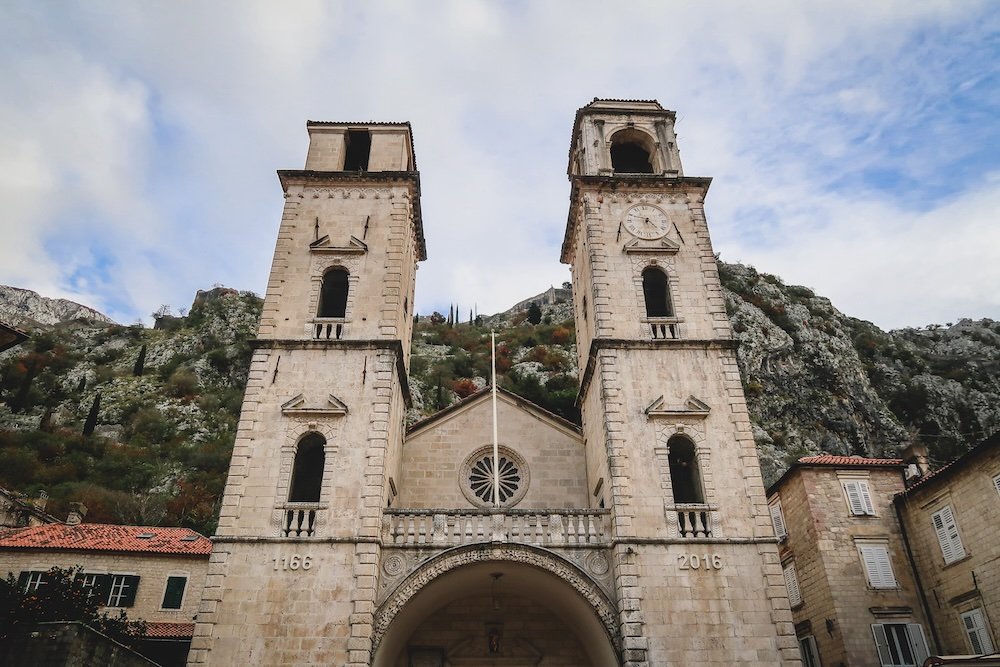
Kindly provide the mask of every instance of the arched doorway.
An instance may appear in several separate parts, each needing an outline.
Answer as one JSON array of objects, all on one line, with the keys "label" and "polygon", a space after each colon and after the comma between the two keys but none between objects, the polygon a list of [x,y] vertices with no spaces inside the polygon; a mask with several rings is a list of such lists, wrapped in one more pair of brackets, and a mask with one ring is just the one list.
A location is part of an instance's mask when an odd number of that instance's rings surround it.
[{"label": "arched doorway", "polygon": [[509,667],[527,667],[540,664],[603,667],[618,667],[617,616],[613,605],[590,578],[568,561],[549,551],[525,545],[472,545],[446,551],[424,563],[402,582],[379,607],[375,615],[373,667],[426,667],[502,665]]}]

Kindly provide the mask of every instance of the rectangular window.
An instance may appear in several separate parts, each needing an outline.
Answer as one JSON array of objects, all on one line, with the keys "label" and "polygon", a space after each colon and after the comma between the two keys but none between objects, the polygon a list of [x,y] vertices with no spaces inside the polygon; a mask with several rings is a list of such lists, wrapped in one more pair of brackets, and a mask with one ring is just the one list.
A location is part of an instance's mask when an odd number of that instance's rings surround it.
[{"label": "rectangular window", "polygon": [[787,538],[787,531],[781,505],[780,500],[777,500],[769,506],[772,523],[776,537],[780,540]]},{"label": "rectangular window", "polygon": [[893,623],[891,624],[872,624],[872,629],[880,661],[881,667],[920,667],[929,655],[921,624],[909,623]]},{"label": "rectangular window", "polygon": [[371,141],[371,135],[368,129],[363,129],[359,130],[349,130],[345,136],[345,159],[343,171],[367,171],[369,164]]},{"label": "rectangular window", "polygon": [[111,607],[132,607],[134,604],[139,580],[138,576],[118,574],[112,574],[110,577],[110,584],[106,606]]},{"label": "rectangular window", "polygon": [[18,580],[19,585],[26,591],[32,591],[37,590],[47,583],[45,571],[24,571],[20,573]]},{"label": "rectangular window", "polygon": [[932,515],[932,523],[937,536],[945,563],[948,564],[964,558],[966,554],[958,530],[951,506],[946,506]]},{"label": "rectangular window", "polygon": [[798,638],[803,667],[821,667],[818,651],[814,636],[810,635]]},{"label": "rectangular window", "polygon": [[1000,474],[999,474],[993,477],[993,483],[994,487],[998,494],[1000,494]]},{"label": "rectangular window", "polygon": [[858,548],[870,586],[877,589],[892,588],[898,587],[893,571],[887,546],[883,544],[859,544]]},{"label": "rectangular window", "polygon": [[995,649],[989,633],[982,609],[978,608],[960,615],[971,647],[974,654],[992,654]]},{"label": "rectangular window", "polygon": [[867,481],[863,480],[843,480],[842,482],[850,511],[852,515],[859,516],[875,516],[875,511],[869,486]]},{"label": "rectangular window", "polygon": [[165,609],[181,609],[184,593],[186,587],[187,577],[183,576],[168,576],[161,608]]},{"label": "rectangular window", "polygon": [[783,567],[783,573],[788,594],[790,605],[794,607],[802,603],[802,599],[800,591],[794,564],[790,562]]}]

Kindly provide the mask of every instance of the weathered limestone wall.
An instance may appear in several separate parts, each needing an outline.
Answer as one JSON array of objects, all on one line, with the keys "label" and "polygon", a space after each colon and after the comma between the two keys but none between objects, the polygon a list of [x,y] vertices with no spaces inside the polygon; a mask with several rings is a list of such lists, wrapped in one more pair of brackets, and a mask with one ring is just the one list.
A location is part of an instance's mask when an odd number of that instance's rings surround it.
[{"label": "weathered limestone wall", "polygon": [[[261,319],[260,338],[293,339],[312,338],[314,321],[317,315],[323,274],[332,267],[343,268],[349,272],[349,289],[343,339],[400,339],[408,351],[412,324],[412,308],[417,254],[413,229],[411,190],[407,183],[332,183],[308,185],[289,185]],[[327,235],[330,243],[318,249],[309,249],[312,241]],[[367,251],[350,241],[352,236],[367,245]]]},{"label": "weathered limestone wall", "polygon": [[[492,410],[490,396],[486,395],[439,420],[418,429],[406,439],[403,449],[400,495],[395,507],[406,508],[467,508],[480,506],[471,503],[461,489],[463,464],[471,454],[486,446],[492,447]],[[523,457],[529,477],[527,493],[515,507],[519,509],[554,508],[582,509],[589,507],[583,445],[577,431],[532,409],[522,407],[507,395],[498,393],[498,442]]]},{"label": "weathered limestone wall", "polygon": [[[1000,643],[1000,539],[998,535],[996,518],[1000,512],[1000,496],[993,478],[1000,476],[1000,445],[983,450],[973,463],[939,480],[932,479],[911,491],[897,503],[913,551],[916,568],[923,585],[931,614],[939,635],[941,654],[969,654],[972,650],[962,623],[961,614],[980,608],[990,626],[989,632],[996,648]],[[932,515],[946,506],[951,506],[966,557],[946,566],[932,522]]]},{"label": "weathered limestone wall", "polygon": [[[126,609],[130,619],[142,619],[149,622],[189,623],[198,609],[208,567],[208,558],[197,558],[134,554],[122,554],[6,551],[0,551],[0,578],[12,573],[16,577],[23,571],[44,571],[54,567],[65,569],[80,565],[86,573],[105,574],[126,574],[140,576],[134,606]],[[186,576],[188,579],[180,610],[166,610],[161,608],[168,576]]]},{"label": "weathered limestone wall", "polygon": [[[803,602],[793,610],[796,623],[810,623],[814,637],[822,660],[850,664],[878,664],[878,656],[871,629],[873,623],[921,623],[929,645],[932,636],[926,622],[892,502],[893,496],[904,488],[899,467],[874,467],[844,470],[830,466],[800,467],[779,489],[789,535],[782,549],[782,560],[795,563]],[[869,585],[858,547],[867,541],[883,542],[889,553],[898,588],[876,589]],[[851,514],[841,479],[866,479],[871,493],[876,516],[855,516]],[[836,621],[833,634],[826,631],[826,618]]]},{"label": "weathered limestone wall", "polygon": [[[369,171],[408,171],[414,168],[409,156],[410,152],[408,130],[405,126],[385,127],[368,127],[371,134],[371,146],[369,158]],[[341,171],[344,167],[346,142],[345,137],[348,129],[362,126],[318,124],[309,124],[310,142],[304,169],[320,171]]]}]

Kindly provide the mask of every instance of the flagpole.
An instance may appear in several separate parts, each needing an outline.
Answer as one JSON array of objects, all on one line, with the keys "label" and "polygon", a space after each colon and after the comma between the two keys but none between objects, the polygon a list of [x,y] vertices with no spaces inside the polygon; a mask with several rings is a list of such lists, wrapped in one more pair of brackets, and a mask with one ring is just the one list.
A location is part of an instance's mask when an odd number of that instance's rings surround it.
[{"label": "flagpole", "polygon": [[499,508],[500,504],[499,491],[499,474],[498,463],[499,459],[498,444],[497,409],[497,390],[496,367],[496,354],[495,331],[491,331],[491,354],[492,396],[493,438],[493,490],[494,506]]}]

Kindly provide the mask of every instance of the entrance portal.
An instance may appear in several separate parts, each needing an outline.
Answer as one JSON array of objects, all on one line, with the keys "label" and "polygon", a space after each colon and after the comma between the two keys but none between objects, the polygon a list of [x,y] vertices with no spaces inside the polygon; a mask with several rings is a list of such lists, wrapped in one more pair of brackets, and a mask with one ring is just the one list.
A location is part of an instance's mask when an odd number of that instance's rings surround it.
[{"label": "entrance portal", "polygon": [[[553,572],[524,562],[483,559],[446,570],[447,554],[442,554],[417,570],[407,581],[421,578],[422,571],[441,572],[401,604],[378,641],[373,662],[374,667],[494,667],[533,667],[539,664],[570,667],[619,667],[617,653],[601,615],[614,610],[602,593],[596,610],[593,597],[589,601],[571,584]],[[379,610],[377,617],[386,613],[386,605],[399,604],[400,600],[391,595]],[[573,567],[552,553],[537,556],[558,561],[564,569]],[[492,550],[487,547],[478,550],[484,557]]]}]

